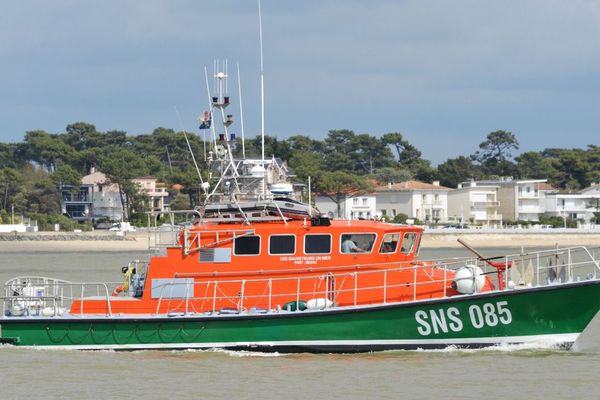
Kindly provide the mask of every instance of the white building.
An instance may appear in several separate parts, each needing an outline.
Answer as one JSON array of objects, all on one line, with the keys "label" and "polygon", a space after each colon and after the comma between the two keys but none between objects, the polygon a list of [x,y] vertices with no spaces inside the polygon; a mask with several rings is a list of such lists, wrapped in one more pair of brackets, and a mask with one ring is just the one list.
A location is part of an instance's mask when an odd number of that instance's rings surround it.
[{"label": "white building", "polygon": [[505,177],[497,180],[488,180],[476,181],[477,186],[497,186],[497,199],[499,202],[498,212],[503,216],[504,221],[510,220],[517,221],[538,221],[540,216],[544,214],[546,205],[545,200],[546,193],[550,193],[556,190],[547,183],[547,179],[521,180],[517,180],[510,177]]},{"label": "white building", "polygon": [[139,192],[148,196],[150,204],[148,206],[149,210],[160,213],[168,210],[169,206],[167,200],[169,194],[165,185],[158,182],[156,178],[152,176],[145,176],[130,180],[139,187]]},{"label": "white building", "polygon": [[92,204],[93,216],[95,219],[102,218],[108,218],[114,221],[123,220],[123,210],[121,198],[119,190],[119,185],[115,184],[109,182],[105,174],[101,172],[92,170],[92,172],[82,178],[82,186],[88,185],[92,187]]},{"label": "white building", "polygon": [[460,184],[458,188],[448,193],[448,216],[450,220],[462,223],[471,222],[475,224],[488,225],[502,225],[502,215],[499,211],[500,203],[497,198],[497,193],[500,186],[485,184],[478,184],[478,182],[471,181]]},{"label": "white building", "polygon": [[573,193],[560,193],[558,192],[546,194],[545,209],[546,207],[546,215],[581,220],[588,224],[594,215],[594,212],[600,212],[596,207],[600,204],[600,184],[594,184],[589,187],[579,192]]},{"label": "white building", "polygon": [[341,203],[341,211],[339,217],[337,214],[337,205],[330,197],[321,195],[317,196],[314,203],[321,213],[328,214],[331,218],[336,217],[346,219],[369,219],[375,216],[377,211],[377,205],[376,197],[372,194],[365,194],[347,198]]},{"label": "white building", "polygon": [[[516,181],[514,188],[517,192],[514,202],[514,209],[516,210],[513,216],[514,220],[539,221],[539,217],[545,213],[546,205],[545,201],[546,195],[555,191],[555,190],[552,186],[548,184],[546,179],[540,180]],[[500,197],[501,205],[502,203],[502,197]]]},{"label": "white building", "polygon": [[408,215],[409,218],[417,218],[422,221],[427,222],[446,222],[448,218],[448,193],[451,189],[446,187],[440,186],[439,181],[428,183],[416,181],[407,181],[394,184],[383,185],[376,188],[377,208],[382,215],[390,219],[401,213]]},{"label": "white building", "polygon": [[375,216],[377,208],[377,204],[376,197],[372,195],[364,195],[351,198],[352,199],[347,199],[344,206],[347,211],[346,217],[349,219],[369,219]]}]

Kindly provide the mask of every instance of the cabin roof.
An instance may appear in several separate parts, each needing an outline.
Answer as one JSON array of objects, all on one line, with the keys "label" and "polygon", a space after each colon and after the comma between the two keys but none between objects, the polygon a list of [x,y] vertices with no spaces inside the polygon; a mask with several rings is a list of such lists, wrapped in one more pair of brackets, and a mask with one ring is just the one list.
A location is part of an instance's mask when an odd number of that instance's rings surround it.
[{"label": "cabin roof", "polygon": [[[310,221],[306,221],[307,227],[311,229],[317,229],[326,231],[331,230],[332,232],[351,231],[354,229],[365,230],[371,229],[379,231],[423,231],[421,226],[393,224],[381,221],[367,220],[331,220],[331,225],[327,226],[314,226],[310,224]],[[282,222],[256,222],[249,225],[245,225],[240,223],[222,223],[218,224],[210,223],[196,226],[200,230],[236,231],[245,230],[255,230],[268,231],[274,234],[286,234],[287,229],[294,230],[302,226],[306,223],[301,220],[293,220],[286,223]]]}]

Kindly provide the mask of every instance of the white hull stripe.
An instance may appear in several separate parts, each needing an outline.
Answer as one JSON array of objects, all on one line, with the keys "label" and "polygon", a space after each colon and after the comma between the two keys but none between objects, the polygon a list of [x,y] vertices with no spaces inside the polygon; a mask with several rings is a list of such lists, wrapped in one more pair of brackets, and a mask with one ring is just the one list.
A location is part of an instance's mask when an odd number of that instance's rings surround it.
[{"label": "white hull stripe", "polygon": [[303,347],[349,347],[370,347],[386,346],[400,348],[404,346],[409,347],[419,347],[444,346],[477,344],[482,345],[523,344],[540,343],[540,345],[548,345],[575,342],[580,333],[570,333],[568,334],[555,334],[518,336],[446,339],[383,340],[340,340],[276,341],[241,342],[180,343],[155,343],[141,344],[81,345],[39,346],[21,346],[28,348],[74,349],[81,350],[128,350],[161,349],[200,349],[246,347],[250,348]]}]

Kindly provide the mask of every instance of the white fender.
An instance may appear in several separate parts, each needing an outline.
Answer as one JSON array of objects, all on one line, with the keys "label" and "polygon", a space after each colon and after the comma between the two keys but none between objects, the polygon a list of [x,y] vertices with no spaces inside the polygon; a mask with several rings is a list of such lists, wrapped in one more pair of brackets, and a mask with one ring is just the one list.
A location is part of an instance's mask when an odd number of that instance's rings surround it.
[{"label": "white fender", "polygon": [[479,292],[483,287],[485,283],[485,278],[483,274],[483,271],[480,267],[472,265],[474,266],[467,266],[459,268],[456,272],[454,277],[453,286],[454,289],[463,294],[473,294]]},{"label": "white fender", "polygon": [[307,310],[320,310],[332,307],[334,303],[330,300],[325,298],[315,298],[307,301],[306,304]]}]

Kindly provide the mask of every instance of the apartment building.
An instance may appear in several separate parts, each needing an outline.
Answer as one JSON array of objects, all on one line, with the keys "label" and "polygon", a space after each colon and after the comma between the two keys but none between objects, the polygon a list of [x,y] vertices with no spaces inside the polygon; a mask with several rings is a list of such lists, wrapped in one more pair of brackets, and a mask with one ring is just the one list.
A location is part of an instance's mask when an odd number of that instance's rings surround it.
[{"label": "apartment building", "polygon": [[90,220],[94,218],[93,207],[93,185],[83,184],[78,187],[75,187],[71,185],[63,185],[60,187],[61,195],[61,208],[62,214],[67,216],[75,220],[82,221]]},{"label": "apartment building", "polygon": [[123,219],[123,210],[119,187],[117,184],[110,183],[105,174],[98,171],[92,170],[92,172],[82,178],[82,186],[87,185],[92,187],[92,209],[94,219],[105,218],[117,221]]},{"label": "apartment building", "polygon": [[486,184],[473,181],[469,181],[459,184],[458,188],[453,190],[448,193],[448,214],[449,220],[464,223],[470,222],[476,224],[491,226],[495,226],[502,225],[502,215],[499,210],[500,206],[497,196],[499,185]]},{"label": "apartment building", "polygon": [[152,176],[145,176],[132,179],[131,181],[138,186],[140,192],[146,195],[149,199],[149,203],[147,207],[149,211],[161,213],[168,210],[168,200],[169,194],[165,184],[157,182],[156,178]]},{"label": "apartment building", "polygon": [[600,212],[600,184],[592,184],[591,186],[578,192],[573,193],[555,192],[546,194],[545,203],[546,215],[580,220],[588,224],[594,216],[594,212]]},{"label": "apartment building", "polygon": [[440,185],[438,180],[432,183],[428,183],[412,180],[393,184],[384,185],[376,187],[376,192],[377,208],[381,215],[391,219],[401,213],[408,215],[411,218],[417,218],[422,221],[430,223],[446,222],[448,219],[448,194],[451,189]]},{"label": "apartment building", "polygon": [[518,180],[511,177],[504,177],[496,180],[486,180],[476,181],[477,185],[497,186],[497,199],[499,202],[498,212],[503,216],[504,221],[538,221],[540,216],[544,214],[546,206],[545,198],[546,194],[556,190],[547,183],[547,179]]}]

